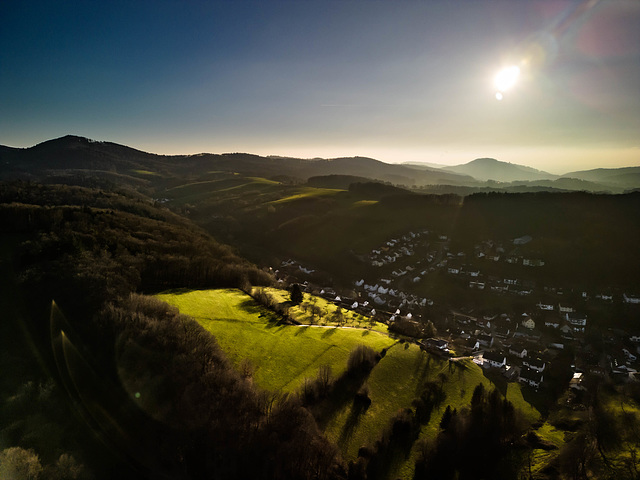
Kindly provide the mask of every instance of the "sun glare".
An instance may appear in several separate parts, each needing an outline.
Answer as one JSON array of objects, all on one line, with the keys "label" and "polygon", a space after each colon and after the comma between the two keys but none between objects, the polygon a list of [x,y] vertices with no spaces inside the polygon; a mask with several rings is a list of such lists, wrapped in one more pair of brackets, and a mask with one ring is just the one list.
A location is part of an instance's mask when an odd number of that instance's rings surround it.
[{"label": "sun glare", "polygon": [[499,92],[503,92],[509,89],[515,85],[520,74],[520,68],[517,66],[511,66],[502,69],[498,72],[494,78],[494,84]]}]

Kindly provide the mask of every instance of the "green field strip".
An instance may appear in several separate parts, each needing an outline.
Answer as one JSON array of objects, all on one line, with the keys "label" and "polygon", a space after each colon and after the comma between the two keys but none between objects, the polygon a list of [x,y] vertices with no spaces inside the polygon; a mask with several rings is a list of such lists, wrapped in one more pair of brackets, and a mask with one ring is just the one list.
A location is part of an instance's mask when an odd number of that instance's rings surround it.
[{"label": "green field strip", "polygon": [[334,195],[341,192],[343,192],[346,190],[338,189],[330,189],[309,187],[305,187],[296,193],[292,195],[270,202],[270,203],[275,205],[280,204],[288,203],[300,200],[307,199],[311,199],[315,197],[328,196]]}]

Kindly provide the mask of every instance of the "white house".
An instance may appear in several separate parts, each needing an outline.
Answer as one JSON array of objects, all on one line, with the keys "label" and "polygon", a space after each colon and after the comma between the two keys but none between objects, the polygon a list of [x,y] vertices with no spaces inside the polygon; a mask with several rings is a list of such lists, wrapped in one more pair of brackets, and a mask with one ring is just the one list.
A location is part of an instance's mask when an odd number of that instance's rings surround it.
[{"label": "white house", "polygon": [[525,313],[526,314],[522,314],[521,319],[521,325],[528,329],[531,330],[535,329],[535,322],[530,316]]},{"label": "white house", "polygon": [[501,353],[490,352],[486,352],[483,356],[483,367],[488,368],[490,367],[495,368],[500,368],[506,366],[507,361],[505,355]]},{"label": "white house", "polygon": [[522,361],[523,366],[525,366],[537,372],[544,372],[546,364],[543,360],[539,358],[535,358],[525,357]]},{"label": "white house", "polygon": [[524,235],[524,236],[514,239],[513,242],[514,245],[524,245],[532,241],[532,237],[528,235]]},{"label": "white house", "polygon": [[574,372],[572,379],[570,381],[569,388],[571,388],[577,390],[586,390],[586,388],[582,385],[584,378],[583,373],[581,372]]},{"label": "white house", "polygon": [[627,295],[625,292],[623,295],[623,298],[625,303],[634,304],[640,304],[640,297]]},{"label": "white house", "polygon": [[546,327],[550,327],[556,329],[558,329],[560,326],[560,321],[558,320],[552,319],[548,319],[546,320],[545,321],[545,325]]},{"label": "white house", "polygon": [[569,313],[566,313],[566,319],[568,323],[572,328],[574,332],[580,333],[584,333],[586,327],[587,321],[587,316],[583,314],[580,314],[573,312]]},{"label": "white house", "polygon": [[524,346],[520,345],[512,345],[509,349],[509,353],[516,356],[520,358],[524,358],[527,354],[527,350]]},{"label": "white house", "polygon": [[527,367],[523,367],[520,372],[519,379],[518,377],[519,382],[527,384],[535,388],[539,388],[543,381],[543,374],[539,372],[532,370]]},{"label": "white house", "polygon": [[423,343],[425,346],[435,348],[442,351],[448,351],[448,347],[449,347],[447,340],[432,338],[430,338],[425,340],[424,339]]}]

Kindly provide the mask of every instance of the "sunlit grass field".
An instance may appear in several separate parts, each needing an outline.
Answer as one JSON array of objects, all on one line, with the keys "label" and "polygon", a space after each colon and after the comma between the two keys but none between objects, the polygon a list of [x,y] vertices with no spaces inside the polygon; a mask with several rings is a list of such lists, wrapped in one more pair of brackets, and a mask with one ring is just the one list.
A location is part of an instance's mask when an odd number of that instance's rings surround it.
[{"label": "sunlit grass field", "polygon": [[296,389],[305,378],[315,378],[320,365],[329,365],[336,376],[345,370],[350,351],[359,344],[365,344],[378,351],[390,346],[396,341],[383,334],[367,330],[318,327],[305,327],[277,325],[277,320],[272,313],[256,304],[249,296],[238,290],[207,290],[164,293],[157,297],[179,308],[180,312],[191,316],[215,336],[223,350],[237,367],[245,358],[255,367],[254,380],[260,387],[275,391],[291,391]]},{"label": "sunlit grass field", "polygon": [[[303,301],[298,305],[290,306],[289,315],[296,321],[304,325],[314,324],[326,326],[335,326],[339,324],[344,327],[364,328],[383,333],[388,333],[388,326],[382,323],[374,322],[368,317],[362,315],[347,308],[341,308],[342,321],[338,323],[336,315],[337,306],[321,297],[303,293]],[[287,303],[290,299],[290,293],[286,290],[271,288],[263,289],[279,303]],[[314,316],[311,311],[310,306],[316,306],[321,312],[319,316]],[[374,308],[376,305],[372,305],[368,308]]]},{"label": "sunlit grass field", "polygon": [[333,189],[310,187],[301,187],[293,194],[277,200],[270,203],[273,204],[280,204],[297,201],[310,198],[324,196],[332,196],[339,192],[343,192],[344,190],[337,189]]},{"label": "sunlit grass field", "polygon": [[[158,294],[158,298],[179,308],[180,312],[193,317],[216,337],[221,347],[238,368],[247,359],[254,367],[253,379],[259,387],[273,391],[292,392],[300,387],[305,378],[315,379],[320,365],[329,365],[335,378],[344,373],[350,351],[359,344],[366,344],[378,352],[387,349],[385,354],[365,380],[371,401],[369,408],[359,409],[352,400],[340,401],[328,407],[329,414],[320,425],[328,437],[339,446],[346,460],[356,460],[360,446],[373,444],[389,424],[390,419],[401,409],[410,408],[414,399],[419,396],[426,382],[436,382],[444,392],[444,401],[433,410],[429,421],[423,425],[420,434],[420,438],[436,438],[441,417],[447,405],[460,410],[469,404],[474,388],[481,383],[490,391],[494,387],[481,368],[470,360],[449,361],[424,352],[415,343],[401,343],[384,333],[386,326],[378,325],[379,331],[364,329],[370,322],[344,309],[345,325],[357,328],[338,328],[332,325],[304,326],[281,325],[274,314],[256,303],[250,296],[238,290],[175,291]],[[538,421],[541,415],[523,399],[520,385],[508,383],[504,394],[521,411],[528,422]],[[412,450],[394,459],[388,478],[411,478],[417,454],[415,443]],[[560,441],[556,430],[546,423],[540,436],[551,441]],[[279,302],[288,302],[288,291],[267,288],[268,293]],[[320,298],[305,295],[304,301],[332,310],[334,306]],[[290,314],[303,324],[306,313],[294,306]],[[536,463],[543,464],[547,454],[541,450]]]}]

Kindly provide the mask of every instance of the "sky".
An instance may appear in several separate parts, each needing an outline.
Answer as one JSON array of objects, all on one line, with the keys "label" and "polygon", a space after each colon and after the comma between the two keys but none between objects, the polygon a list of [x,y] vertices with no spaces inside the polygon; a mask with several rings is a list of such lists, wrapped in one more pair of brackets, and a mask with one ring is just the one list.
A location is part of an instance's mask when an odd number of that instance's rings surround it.
[{"label": "sky", "polygon": [[[391,163],[419,161],[455,166],[484,156],[560,174],[595,167],[640,166],[640,0],[559,1],[543,0],[386,0],[252,0],[56,1],[4,0],[0,2],[0,145],[24,147],[69,134],[118,143],[154,153],[175,154],[242,152],[310,158],[316,157],[367,156]],[[518,68],[513,86],[495,86],[495,76],[505,67]]]}]

